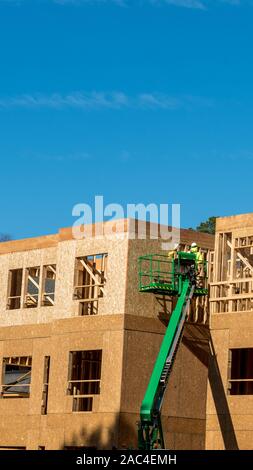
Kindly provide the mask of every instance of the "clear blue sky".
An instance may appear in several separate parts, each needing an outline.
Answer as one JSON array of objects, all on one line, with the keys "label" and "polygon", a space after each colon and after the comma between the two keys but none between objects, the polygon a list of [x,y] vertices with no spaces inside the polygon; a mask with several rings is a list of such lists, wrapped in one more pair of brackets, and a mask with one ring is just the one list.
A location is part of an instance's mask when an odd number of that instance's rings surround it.
[{"label": "clear blue sky", "polygon": [[95,195],[104,195],[105,203],[180,203],[183,227],[195,226],[202,220],[212,215],[228,215],[252,211],[253,129],[253,1],[193,0],[92,0],[88,1],[52,0],[0,0],[0,78],[1,232],[8,232],[15,238],[51,233],[73,223],[72,206],[78,202],[93,203]]}]

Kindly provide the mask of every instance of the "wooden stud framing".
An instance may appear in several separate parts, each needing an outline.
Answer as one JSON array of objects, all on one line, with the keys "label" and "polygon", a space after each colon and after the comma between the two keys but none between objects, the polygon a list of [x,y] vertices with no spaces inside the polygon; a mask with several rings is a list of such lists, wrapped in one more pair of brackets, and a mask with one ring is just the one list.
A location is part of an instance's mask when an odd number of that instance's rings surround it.
[{"label": "wooden stud framing", "polygon": [[215,270],[216,276],[210,284],[211,288],[210,304],[212,313],[220,313],[246,311],[253,311],[253,235],[242,237],[235,236],[232,232],[228,233],[217,233],[216,243],[215,263]]}]

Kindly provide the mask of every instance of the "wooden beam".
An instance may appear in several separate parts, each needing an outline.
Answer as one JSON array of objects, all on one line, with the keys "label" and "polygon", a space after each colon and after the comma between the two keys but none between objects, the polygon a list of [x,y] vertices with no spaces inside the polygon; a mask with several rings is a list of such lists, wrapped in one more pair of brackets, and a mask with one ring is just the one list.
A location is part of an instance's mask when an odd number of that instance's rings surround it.
[{"label": "wooden beam", "polygon": [[[253,267],[246,258],[242,255],[240,254],[242,253],[237,252],[237,256],[245,265],[252,273],[253,271]],[[228,241],[227,240],[228,245],[228,247],[229,245],[232,250],[232,244]]]},{"label": "wooden beam", "polygon": [[[91,269],[85,262],[83,259],[80,259],[81,264],[82,264],[87,271],[95,282],[95,286],[97,283],[97,279],[95,275],[93,273]],[[100,286],[101,291],[104,293],[104,288]],[[102,274],[100,273],[99,273],[100,275]]]}]

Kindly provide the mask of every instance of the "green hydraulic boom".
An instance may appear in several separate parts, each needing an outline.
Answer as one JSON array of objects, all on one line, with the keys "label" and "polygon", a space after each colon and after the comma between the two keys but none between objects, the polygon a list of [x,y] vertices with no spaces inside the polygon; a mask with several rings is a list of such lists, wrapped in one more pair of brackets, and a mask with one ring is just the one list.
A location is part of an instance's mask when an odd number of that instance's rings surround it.
[{"label": "green hydraulic boom", "polygon": [[190,302],[193,296],[207,294],[206,284],[207,278],[207,271],[206,262],[202,262],[202,267],[196,260],[196,255],[192,253],[178,252],[174,258],[170,261],[165,255],[149,255],[139,258],[139,290],[142,292],[149,292],[172,296],[177,296],[177,303],[170,317],[169,323],[159,351],[145,395],[141,405],[140,416],[140,421],[138,424],[138,449],[148,450],[156,448],[165,448],[165,444],[163,434],[161,420],[161,409],[168,381],[182,336],[185,323]]}]

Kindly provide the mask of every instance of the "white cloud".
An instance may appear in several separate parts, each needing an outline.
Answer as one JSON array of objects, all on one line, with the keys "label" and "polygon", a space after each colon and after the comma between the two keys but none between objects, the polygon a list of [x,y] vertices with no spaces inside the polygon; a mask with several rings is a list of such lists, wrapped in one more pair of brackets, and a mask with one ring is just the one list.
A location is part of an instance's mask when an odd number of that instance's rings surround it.
[{"label": "white cloud", "polygon": [[175,109],[181,107],[182,103],[182,101],[180,98],[176,98],[165,94],[155,93],[142,93],[138,95],[138,102],[141,107],[148,108]]},{"label": "white cloud", "polygon": [[167,3],[165,4],[192,9],[199,9],[203,10],[206,9],[206,4],[205,0],[201,1],[203,0],[150,0],[154,3],[158,3],[162,4]]},{"label": "white cloud", "polygon": [[93,159],[93,157],[90,153],[86,152],[77,152],[69,153],[63,154],[65,153],[54,154],[36,153],[26,152],[25,154],[21,154],[20,157],[24,160],[46,161],[49,162],[64,162],[62,161],[69,162],[67,161],[74,162],[72,161],[81,162],[83,161],[86,162]]},{"label": "white cloud", "polygon": [[0,109],[22,108],[31,109],[39,109],[48,108],[57,110],[64,109],[97,110],[95,109],[156,109],[173,110],[181,108],[191,109],[194,107],[212,107],[214,104],[213,100],[209,98],[189,95],[173,96],[167,94],[154,92],[150,93],[143,92],[136,95],[128,95],[121,91],[108,92],[100,91],[87,92],[79,91],[66,94],[57,93],[49,94],[25,94],[14,96],[0,97]]},{"label": "white cloud", "polygon": [[87,4],[88,5],[110,4],[112,4],[123,7],[123,6],[127,6],[129,2],[129,0],[0,0],[0,3],[6,3],[17,5],[27,4],[31,4],[35,2],[38,4],[43,4],[52,3],[64,6],[65,5],[69,5],[78,6]]},{"label": "white cloud", "polygon": [[[126,6],[128,2],[128,0],[51,0],[52,2],[57,4],[64,5],[70,4],[77,5],[88,4],[86,5],[93,4],[110,4],[108,3],[114,4],[120,6]],[[45,1],[47,0],[43,0]]]},{"label": "white cloud", "polygon": [[226,4],[234,6],[243,5],[253,5],[253,0],[0,0],[0,3],[7,3],[19,5],[27,3],[32,3],[36,1],[39,4],[53,3],[62,6],[71,5],[75,6],[88,5],[109,5],[109,4],[121,7],[134,6],[154,5],[159,6],[165,5],[184,8],[190,9],[194,9],[205,10],[209,7],[216,4]]},{"label": "white cloud", "polygon": [[49,95],[39,94],[27,94],[10,97],[0,98],[0,107],[5,108],[17,107],[36,108],[53,108],[57,109],[64,108],[79,108],[83,109],[106,108],[116,108],[126,104],[127,97],[123,94],[118,92],[114,93],[94,92],[89,93],[79,92],[73,92],[75,93],[64,94],[54,93]]},{"label": "white cloud", "polygon": [[[252,3],[252,0],[36,0],[43,2],[51,2],[63,5],[72,4],[78,5],[87,4],[114,4],[120,6],[139,6],[147,4],[156,5],[164,5],[164,4],[194,9],[206,9],[207,5],[215,4],[220,3],[227,3],[232,5],[236,5]],[[4,1],[19,1],[17,0],[1,0]],[[18,0],[21,1],[27,1],[25,0]]]},{"label": "white cloud", "polygon": [[191,9],[198,9],[205,10],[209,7],[216,5],[223,4],[227,4],[233,6],[253,5],[253,0],[142,0],[143,4],[148,3],[148,2],[153,4],[154,5],[162,5],[166,4]]}]

